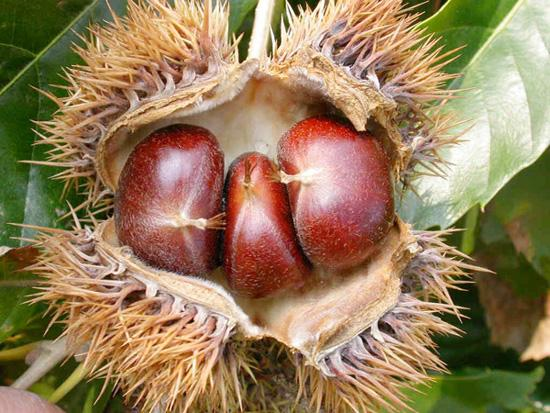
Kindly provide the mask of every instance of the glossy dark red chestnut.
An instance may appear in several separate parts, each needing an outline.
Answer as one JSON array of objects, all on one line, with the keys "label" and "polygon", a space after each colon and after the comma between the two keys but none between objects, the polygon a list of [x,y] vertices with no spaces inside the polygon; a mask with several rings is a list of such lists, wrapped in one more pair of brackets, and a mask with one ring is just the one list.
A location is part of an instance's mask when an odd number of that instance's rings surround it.
[{"label": "glossy dark red chestnut", "polygon": [[115,223],[118,237],[121,243],[130,247],[136,256],[155,267],[183,274],[202,275],[216,267],[216,252],[219,236],[219,230],[223,223],[220,213],[223,187],[224,157],[215,136],[206,129],[196,126],[178,124],[155,131],[136,146],[127,161],[119,179],[118,192],[115,199]]},{"label": "glossy dark red chestnut", "polygon": [[281,138],[278,148],[278,159],[281,169],[282,181],[288,184],[288,190],[294,223],[300,243],[307,257],[314,263],[329,269],[345,269],[364,262],[375,250],[376,245],[387,233],[394,220],[393,191],[388,159],[380,143],[367,132],[359,133],[351,126],[327,117],[314,117],[301,121],[293,127]]},{"label": "glossy dark red chestnut", "polygon": [[299,247],[292,224],[292,219],[285,186],[276,180],[276,166],[266,156],[254,152],[241,155],[231,165],[226,185],[226,229],[224,239],[224,268],[230,287],[239,294],[257,298],[268,296],[289,288],[298,288],[303,285],[310,271],[309,266]]}]

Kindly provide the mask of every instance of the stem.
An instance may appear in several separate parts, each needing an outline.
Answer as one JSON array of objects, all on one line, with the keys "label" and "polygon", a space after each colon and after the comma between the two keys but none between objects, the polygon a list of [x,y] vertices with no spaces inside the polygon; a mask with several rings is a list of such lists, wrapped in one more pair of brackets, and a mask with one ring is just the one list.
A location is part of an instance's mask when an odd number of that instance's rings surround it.
[{"label": "stem", "polygon": [[0,289],[3,288],[17,288],[38,287],[41,283],[37,280],[6,280],[4,281],[0,281]]},{"label": "stem", "polygon": [[90,386],[90,387],[85,400],[82,413],[93,413],[93,410],[94,404],[97,398],[96,391],[94,386]]},{"label": "stem", "polygon": [[249,45],[248,56],[249,59],[260,59],[265,55],[270,34],[271,24],[275,4],[275,0],[259,0],[258,4],[256,8],[252,33]]},{"label": "stem", "polygon": [[465,230],[462,235],[461,248],[462,252],[469,255],[472,253],[475,247],[475,238],[477,225],[479,214],[479,208],[477,204],[466,213]]},{"label": "stem", "polygon": [[280,182],[285,183],[283,184],[288,184],[292,182],[298,182],[305,185],[309,184],[315,181],[316,176],[321,172],[321,168],[310,168],[312,169],[307,169],[299,173],[293,175],[287,174],[282,170],[279,172],[280,178]]},{"label": "stem", "polygon": [[42,342],[37,350],[41,352],[36,359],[24,373],[13,383],[11,387],[22,390],[25,390],[44,376],[62,360],[69,355],[66,338],[62,338],[52,342]]},{"label": "stem", "polygon": [[0,351],[0,361],[9,361],[24,360],[27,354],[38,346],[42,342],[38,341],[40,342],[35,342],[6,350]]},{"label": "stem", "polygon": [[73,388],[85,378],[87,374],[87,370],[82,362],[61,385],[52,393],[48,399],[51,402],[55,404],[65,397]]}]

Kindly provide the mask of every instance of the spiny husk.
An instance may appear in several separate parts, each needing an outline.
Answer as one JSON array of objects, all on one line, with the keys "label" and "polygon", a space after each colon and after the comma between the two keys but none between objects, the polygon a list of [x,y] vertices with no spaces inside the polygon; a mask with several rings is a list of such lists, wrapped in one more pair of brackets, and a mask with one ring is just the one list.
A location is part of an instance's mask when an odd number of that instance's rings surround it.
[{"label": "spiny husk", "polygon": [[411,262],[403,274],[402,293],[395,307],[355,338],[326,356],[320,369],[314,368],[303,361],[299,355],[295,358],[300,394],[309,399],[311,408],[315,411],[345,412],[352,411],[357,413],[382,409],[389,411],[401,411],[409,409],[402,388],[410,388],[414,384],[429,380],[428,372],[446,372],[445,365],[434,352],[436,347],[431,337],[433,334],[458,335],[460,330],[439,317],[438,313],[453,313],[460,316],[449,294],[449,289],[460,289],[460,284],[469,282],[467,271],[478,271],[482,269],[455,258],[468,259],[462,253],[444,243],[444,238],[450,231],[420,231],[415,233],[421,250]]},{"label": "spiny husk", "polygon": [[[444,103],[457,92],[446,88],[446,82],[458,76],[442,72],[443,67],[451,61],[457,50],[442,53],[443,47],[433,35],[427,35],[416,27],[420,13],[410,14],[415,8],[405,9],[401,1],[389,0],[340,1],[322,0],[315,9],[305,8],[297,14],[289,7],[287,11],[288,27],[282,24],[280,41],[273,51],[273,56],[267,65],[269,71],[280,72],[295,72],[306,71],[319,64],[316,60],[322,57],[332,62],[352,78],[360,80],[363,85],[361,92],[368,86],[393,103],[391,123],[381,123],[388,129],[397,128],[398,136],[393,138],[395,146],[393,150],[399,152],[397,173],[406,186],[418,175],[418,164],[424,167],[423,173],[444,175],[443,162],[438,153],[441,148],[457,142],[457,137],[447,133],[457,122],[452,115],[443,113]],[[358,130],[362,130],[360,122],[353,122],[353,117],[348,116]],[[341,99],[348,99],[354,95],[349,92]],[[381,116],[374,112],[375,117]]]},{"label": "spiny husk", "polygon": [[[137,258],[128,247],[120,244],[116,235],[114,221],[110,218],[98,225],[91,236],[94,252],[110,264],[106,269],[107,275],[116,263],[118,270],[109,276],[120,278],[130,277],[145,286],[146,297],[153,297],[160,293],[174,297],[176,303],[189,302],[215,314],[223,315],[234,326],[246,340],[252,341],[270,337],[298,352],[313,366],[320,367],[319,362],[327,352],[347,342],[391,309],[397,301],[400,293],[401,275],[418,248],[416,240],[410,232],[410,227],[398,221],[380,245],[382,250],[369,261],[368,265],[360,266],[341,275],[314,272],[312,281],[304,291],[285,294],[260,300],[232,296],[222,274],[216,271],[205,278],[177,274],[153,268]],[[96,274],[83,262],[81,273],[89,278],[96,278]],[[45,249],[50,251],[53,247],[46,242]],[[341,303],[336,312],[334,303]],[[75,256],[74,264],[79,263]]]},{"label": "spiny husk", "polygon": [[296,14],[291,8],[287,8],[288,30],[283,22],[281,40],[273,52],[272,65],[287,65],[305,46],[309,46],[334,62],[347,69],[348,73],[356,78],[368,80],[377,86],[382,94],[397,101],[429,102],[448,98],[452,93],[445,88],[445,82],[455,76],[440,71],[454,52],[441,54],[442,47],[436,48],[437,40],[430,36],[426,36],[415,27],[420,14],[408,14],[412,9],[405,9],[401,1],[389,0],[337,1],[323,0],[313,9],[307,8]]},{"label": "spiny husk", "polygon": [[[271,57],[261,55],[259,61],[239,62],[235,41],[229,41],[227,33],[228,10],[221,2],[201,4],[198,0],[130,1],[128,16],[103,27],[94,26],[84,46],[75,48],[86,64],[65,71],[67,98],[50,97],[60,106],[53,120],[41,123],[40,143],[52,145],[49,161],[41,163],[65,168],[56,178],[66,180],[66,188],[78,186],[88,199],[79,208],[90,208],[85,220],[95,226],[95,214],[109,210],[118,175],[104,172],[110,164],[123,165],[130,150],[151,128],[184,120],[210,127],[207,116],[218,117],[220,130],[227,126],[222,115],[240,111],[242,101],[263,91],[267,106],[277,90],[283,98],[282,108],[293,113],[273,130],[288,128],[296,120],[319,112],[317,103],[349,119],[358,130],[370,129],[385,144],[393,164],[395,177],[407,185],[420,173],[444,174],[444,164],[437,153],[441,147],[456,142],[449,132],[454,122],[441,108],[452,94],[444,89],[444,83],[453,76],[441,72],[447,55],[441,56],[435,40],[414,28],[418,16],[407,14],[399,0],[322,0],[314,10],[288,11],[288,27],[283,26],[280,44],[275,46]],[[315,357],[275,342],[274,347],[291,353],[292,364],[273,360],[260,364],[266,336],[220,285],[212,283],[210,291],[224,299],[220,306],[204,306],[198,296],[174,294],[167,285],[175,276],[160,284],[163,273],[142,265],[130,255],[123,259],[100,246],[104,240],[97,230],[78,227],[72,232],[43,231],[41,261],[31,269],[47,278],[38,299],[50,302],[56,318],[66,323],[66,333],[75,350],[84,346],[87,366],[98,375],[114,379],[128,396],[147,411],[153,409],[202,412],[235,411],[322,411],[338,413],[371,410],[378,407],[399,411],[405,407],[399,388],[427,378],[427,370],[445,369],[433,352],[432,333],[456,334],[456,330],[438,317],[437,312],[458,312],[447,291],[458,286],[456,279],[472,267],[452,257],[459,254],[440,240],[442,233],[403,233],[403,243],[389,261],[399,256],[399,273],[388,278],[392,288],[382,285],[365,293],[381,292],[372,302],[385,302],[350,327],[351,323],[332,326],[344,338],[316,350]],[[271,380],[279,376],[284,383],[289,365],[296,372],[297,384],[274,386]],[[288,392],[296,392],[300,408],[288,404]],[[302,110],[283,107],[286,100],[295,98]],[[179,279],[192,292],[193,276]],[[269,371],[266,378],[253,381],[263,371]]]},{"label": "spiny husk", "polygon": [[[288,375],[288,367],[294,365],[298,385],[286,384],[285,392],[294,391],[294,399],[310,405],[311,411],[360,412],[379,407],[397,411],[406,407],[399,388],[427,379],[427,370],[444,371],[444,365],[433,352],[435,346],[431,338],[434,333],[457,334],[458,330],[440,319],[436,313],[457,311],[448,293],[448,288],[458,288],[465,271],[476,268],[454,258],[463,256],[442,241],[443,232],[419,232],[415,234],[420,249],[403,274],[401,294],[396,305],[353,339],[326,354],[317,367],[296,350],[282,350],[282,354],[291,354],[292,364],[272,360],[262,363],[256,356],[266,357],[265,343],[260,333],[254,342],[239,334],[238,326],[231,318],[140,281],[141,275],[122,263],[97,244],[94,233],[88,228],[77,227],[74,231],[49,230],[39,239],[43,252],[39,263],[29,269],[47,278],[37,300],[48,300],[54,313],[54,320],[65,322],[67,335],[74,349],[84,348],[85,363],[95,375],[113,379],[135,403],[141,404],[146,412],[156,406],[175,411],[257,411],[262,406],[270,411],[262,395],[269,394],[275,405],[288,405],[288,395],[280,394],[271,378]],[[277,350],[285,347],[270,341]],[[255,380],[255,376],[267,375],[265,379]]]},{"label": "spiny husk", "polygon": [[54,312],[53,321],[62,320],[66,327],[65,333],[74,352],[84,349],[85,365],[96,376],[111,380],[123,389],[128,401],[141,406],[147,411],[160,406],[168,411],[187,411],[192,407],[200,411],[208,405],[208,411],[232,411],[243,404],[243,381],[253,380],[253,361],[243,342],[233,337],[235,325],[232,321],[201,306],[158,291],[151,291],[149,286],[138,281],[133,274],[111,256],[96,247],[93,233],[88,229],[78,228],[74,231],[51,231],[38,241],[44,248],[41,260],[29,270],[46,276],[48,280],[38,298],[49,301]]}]

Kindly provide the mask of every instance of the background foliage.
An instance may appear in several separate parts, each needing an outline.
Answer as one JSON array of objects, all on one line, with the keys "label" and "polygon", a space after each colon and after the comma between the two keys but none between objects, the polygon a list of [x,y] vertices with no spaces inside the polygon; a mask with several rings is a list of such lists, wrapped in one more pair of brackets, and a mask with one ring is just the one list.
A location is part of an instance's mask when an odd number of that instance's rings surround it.
[{"label": "background foliage", "polygon": [[[467,333],[464,338],[439,338],[440,351],[453,374],[435,377],[431,385],[410,392],[411,404],[420,412],[472,413],[477,412],[550,412],[550,362],[519,361],[532,341],[533,329],[526,328],[550,316],[548,293],[550,282],[550,194],[548,187],[550,164],[550,105],[550,10],[547,0],[471,0],[429,1],[409,0],[422,14],[420,27],[442,38],[442,45],[449,50],[462,46],[461,56],[445,69],[463,76],[448,87],[466,90],[461,98],[450,102],[449,106],[470,122],[461,129],[463,144],[447,151],[444,156],[453,162],[446,179],[424,178],[419,187],[420,198],[409,193],[400,206],[400,213],[418,227],[458,225],[466,230],[452,238],[453,242],[498,273],[498,279],[478,279],[478,283],[455,295],[456,302],[471,309],[460,326]],[[59,201],[62,188],[58,182],[46,178],[56,171],[17,162],[24,159],[44,160],[44,149],[34,145],[33,120],[50,118],[54,106],[33,88],[63,93],[49,84],[63,84],[59,68],[78,62],[70,47],[90,23],[110,19],[106,1],[100,0],[3,0],[0,21],[0,175],[0,246],[23,246],[31,231],[7,224],[11,222],[53,226],[65,225],[58,218],[67,212],[67,206]],[[14,271],[25,257],[7,254],[0,258],[0,385],[8,385],[26,369],[21,357],[5,357],[5,351],[41,339],[48,323],[43,306],[24,304],[34,276]],[[96,403],[102,382],[80,382],[59,404],[68,412],[122,412],[123,408],[118,396],[109,397],[108,392]],[[231,7],[230,30],[237,35],[244,33],[240,51],[245,54],[257,0],[229,0]],[[50,397],[78,365],[74,361],[54,370],[30,389],[46,397]],[[111,7],[121,15],[125,9],[125,0],[110,0]],[[60,332],[52,328],[46,337],[55,338]],[[277,0],[277,11],[284,10],[284,1]],[[291,0],[293,8],[306,3]],[[281,14],[277,12],[274,27],[278,26]]]}]

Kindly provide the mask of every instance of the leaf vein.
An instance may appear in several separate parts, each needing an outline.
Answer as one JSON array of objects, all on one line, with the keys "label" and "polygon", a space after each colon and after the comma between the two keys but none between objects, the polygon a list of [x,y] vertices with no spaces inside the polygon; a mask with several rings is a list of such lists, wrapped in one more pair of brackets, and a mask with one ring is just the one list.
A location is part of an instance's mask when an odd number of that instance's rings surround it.
[{"label": "leaf vein", "polygon": [[65,29],[60,32],[56,37],[54,37],[46,47],[36,54],[33,60],[28,63],[13,79],[0,90],[0,97],[19,80],[23,75],[26,72],[41,59],[48,50],[56,44],[59,39],[65,35],[76,23],[92,9],[96,6],[99,0],[94,0],[67,25]]}]

